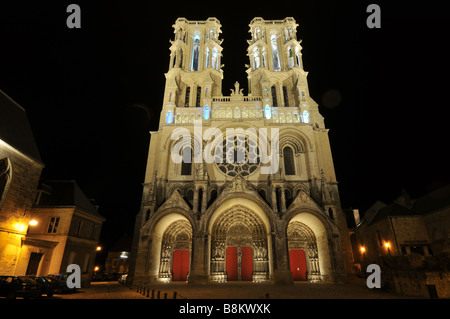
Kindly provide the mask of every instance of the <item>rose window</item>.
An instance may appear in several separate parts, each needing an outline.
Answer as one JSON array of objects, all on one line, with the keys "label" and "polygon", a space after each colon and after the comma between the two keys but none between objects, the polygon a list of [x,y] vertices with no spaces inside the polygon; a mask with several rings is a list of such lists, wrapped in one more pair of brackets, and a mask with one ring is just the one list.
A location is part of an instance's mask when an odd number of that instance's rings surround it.
[{"label": "rose window", "polygon": [[235,177],[239,172],[241,176],[247,176],[255,172],[258,168],[260,164],[260,157],[256,140],[251,138],[247,135],[233,135],[235,136],[230,136],[223,140],[222,145],[216,148],[215,159],[216,164],[220,171],[229,176]]}]

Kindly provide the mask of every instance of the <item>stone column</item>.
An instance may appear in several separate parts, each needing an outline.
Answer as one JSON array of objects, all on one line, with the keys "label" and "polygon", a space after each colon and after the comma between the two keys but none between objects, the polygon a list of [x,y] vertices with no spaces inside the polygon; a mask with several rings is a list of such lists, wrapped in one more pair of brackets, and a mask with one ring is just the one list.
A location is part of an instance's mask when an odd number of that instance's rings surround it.
[{"label": "stone column", "polygon": [[198,204],[198,188],[195,188],[194,192],[193,203],[193,210],[194,212],[198,212],[199,211]]},{"label": "stone column", "polygon": [[207,236],[202,233],[200,234],[194,234],[192,241],[191,260],[190,271],[189,275],[188,282],[194,284],[205,284],[208,282],[207,267],[206,263],[207,249]]},{"label": "stone column", "polygon": [[208,195],[206,190],[204,188],[203,193],[201,206],[199,210],[202,214],[205,213],[207,204],[207,195]]},{"label": "stone column", "polygon": [[293,279],[292,274],[290,270],[288,245],[287,236],[286,231],[283,231],[283,221],[277,221],[276,229],[275,233],[272,233],[273,256],[274,260],[273,265],[273,279],[276,284],[293,284]]},{"label": "stone column", "polygon": [[276,195],[276,188],[272,186],[272,208],[275,213],[279,212],[278,211]]},{"label": "stone column", "polygon": [[282,187],[281,190],[281,205],[282,213],[285,213],[286,211],[286,201],[284,187]]}]

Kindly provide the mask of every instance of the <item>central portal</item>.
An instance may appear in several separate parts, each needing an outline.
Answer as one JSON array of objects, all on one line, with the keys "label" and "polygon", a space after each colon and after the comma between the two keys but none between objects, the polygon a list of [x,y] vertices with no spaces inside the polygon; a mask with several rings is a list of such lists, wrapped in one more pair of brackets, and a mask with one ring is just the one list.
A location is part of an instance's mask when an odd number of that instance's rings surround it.
[{"label": "central portal", "polygon": [[227,281],[235,281],[239,280],[246,281],[252,281],[253,269],[253,260],[252,251],[251,247],[247,246],[241,247],[231,246],[227,248],[226,255],[226,265]]},{"label": "central portal", "polygon": [[211,244],[211,264],[210,280],[219,282],[228,281],[263,281],[269,279],[269,264],[267,244],[267,235],[265,227],[261,219],[252,211],[240,206],[236,206],[225,212],[216,220],[212,229]]}]

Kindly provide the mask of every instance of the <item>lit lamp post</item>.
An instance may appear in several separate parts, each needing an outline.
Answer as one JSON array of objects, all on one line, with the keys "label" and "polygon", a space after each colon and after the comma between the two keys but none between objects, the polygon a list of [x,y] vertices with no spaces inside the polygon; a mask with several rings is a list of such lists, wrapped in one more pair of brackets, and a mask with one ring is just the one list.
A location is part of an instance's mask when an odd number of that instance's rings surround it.
[{"label": "lit lamp post", "polygon": [[[35,219],[31,219],[28,224],[33,227],[38,225],[38,221]],[[27,228],[27,236],[28,234],[29,228]]]},{"label": "lit lamp post", "polygon": [[390,255],[390,243],[389,242],[385,242],[384,245],[387,250],[389,255]]},{"label": "lit lamp post", "polygon": [[364,246],[361,246],[360,249],[362,255],[361,272],[365,271],[364,270],[365,264],[365,254],[366,250]]},{"label": "lit lamp post", "polygon": [[34,219],[32,219],[31,221],[30,219],[29,225],[32,226],[36,226],[38,223],[38,221]]}]

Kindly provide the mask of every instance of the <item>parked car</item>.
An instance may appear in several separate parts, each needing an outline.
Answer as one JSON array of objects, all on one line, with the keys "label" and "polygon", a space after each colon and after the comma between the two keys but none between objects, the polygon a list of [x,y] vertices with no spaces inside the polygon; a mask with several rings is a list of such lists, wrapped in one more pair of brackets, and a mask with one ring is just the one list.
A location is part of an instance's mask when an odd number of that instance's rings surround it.
[{"label": "parked car", "polygon": [[6,297],[8,299],[15,299],[16,297],[31,298],[39,298],[42,294],[41,289],[41,285],[37,281],[32,278],[28,276],[0,276],[0,296]]},{"label": "parked car", "polygon": [[35,280],[39,283],[41,284],[41,292],[49,297],[51,297],[56,293],[61,293],[63,289],[63,285],[61,282],[54,278],[49,276],[26,276]]},{"label": "parked car", "polygon": [[59,274],[50,274],[46,277],[49,277],[55,279],[60,289],[60,293],[73,292],[77,291],[76,290],[76,288],[69,288],[67,285],[67,281],[68,275],[63,273]]}]

